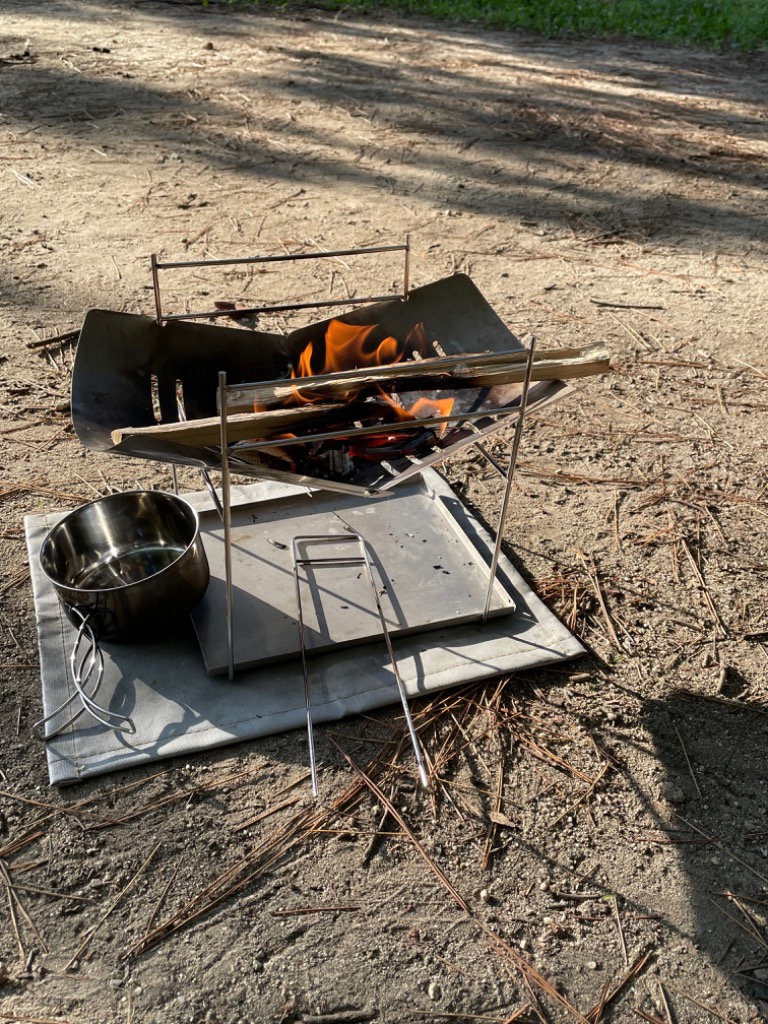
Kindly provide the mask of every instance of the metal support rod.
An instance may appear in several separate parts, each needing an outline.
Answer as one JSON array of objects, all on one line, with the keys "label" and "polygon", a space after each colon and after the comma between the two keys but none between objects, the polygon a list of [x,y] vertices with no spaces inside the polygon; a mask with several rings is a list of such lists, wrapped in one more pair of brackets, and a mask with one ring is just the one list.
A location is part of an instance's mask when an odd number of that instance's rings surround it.
[{"label": "metal support rod", "polygon": [[[238,309],[234,313],[239,318],[266,312],[276,312],[293,311],[345,305],[361,305],[394,300],[400,300],[404,297],[397,292],[379,296],[368,296],[361,298],[339,297],[335,299],[267,305]],[[213,310],[195,313],[168,314],[162,318],[164,322],[179,320],[210,319],[232,316],[233,310]]]},{"label": "metal support rod", "polygon": [[162,313],[159,282],[158,270],[160,266],[158,263],[156,253],[151,253],[151,268],[157,323],[161,324],[163,320]]},{"label": "metal support rod", "polygon": [[497,527],[495,544],[490,571],[489,582],[482,619],[483,623],[487,620],[493,595],[504,529],[522,431],[524,416],[527,405],[536,342],[536,338],[532,337],[526,367],[525,376],[523,382],[518,415],[500,514]]},{"label": "metal support rod", "polygon": [[224,512],[222,503],[216,491],[207,468],[201,465],[200,470],[201,476],[220,520],[223,525],[224,519]]},{"label": "metal support rod", "polygon": [[311,259],[361,255],[385,252],[401,251],[407,247],[407,241],[405,245],[399,244],[347,249],[331,251],[315,251],[306,253],[286,254],[268,256],[240,257],[228,259],[218,259],[164,262],[156,264],[159,269],[170,269],[212,266],[238,265],[256,263],[289,262]]},{"label": "metal support rod", "polygon": [[231,501],[227,430],[227,373],[221,370],[218,376],[220,415],[220,431],[223,517],[225,554],[226,614],[228,669],[228,677],[231,682],[234,677],[234,617],[231,542]]},{"label": "metal support rod", "polygon": [[392,293],[378,296],[372,295],[362,298],[347,297],[328,300],[265,305],[238,310],[237,315],[241,317],[267,312],[282,312],[344,305],[355,306],[393,300],[407,300],[409,292],[409,236],[406,235],[404,244],[386,245],[369,247],[266,256],[239,257],[228,259],[209,259],[178,261],[159,261],[156,254],[151,254],[151,265],[157,324],[178,320],[209,319],[230,316],[232,310],[214,310],[202,312],[163,315],[161,303],[158,271],[172,269],[211,267],[299,261],[303,260],[340,257],[404,251],[404,280],[402,293]]},{"label": "metal support rod", "polygon": [[312,792],[313,798],[317,798],[319,793],[311,704],[311,695],[306,645],[305,628],[301,595],[301,587],[298,570],[299,563],[296,557],[297,543],[297,538],[294,538],[292,549],[294,565],[294,577],[299,637],[302,659],[303,682],[304,690],[308,748],[310,767]]},{"label": "metal support rod", "polygon": [[404,301],[407,301],[409,297],[410,279],[410,235],[406,232],[405,239],[404,269],[403,292],[403,297]]},{"label": "metal support rod", "polygon": [[376,604],[384,638],[386,644],[397,686],[408,730],[417,764],[420,783],[424,789],[429,789],[429,781],[424,762],[420,744],[409,708],[405,687],[399,672],[389,632],[387,628],[379,596],[379,592],[373,577],[371,564],[365,541],[360,537],[360,542],[364,557],[366,570]]}]

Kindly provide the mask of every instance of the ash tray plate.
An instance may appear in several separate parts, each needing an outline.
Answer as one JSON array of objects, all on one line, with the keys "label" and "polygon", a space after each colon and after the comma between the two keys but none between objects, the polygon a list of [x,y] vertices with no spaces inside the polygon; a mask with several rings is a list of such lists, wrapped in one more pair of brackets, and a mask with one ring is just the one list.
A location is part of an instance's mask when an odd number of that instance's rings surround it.
[{"label": "ash tray plate", "polygon": [[[300,654],[296,592],[290,543],[295,536],[341,534],[349,527],[367,542],[387,626],[391,637],[480,620],[487,593],[490,553],[483,554],[451,512],[444,497],[434,493],[422,479],[384,497],[364,498],[319,491],[232,506],[231,513],[235,664],[237,670],[296,657]],[[364,644],[383,637],[369,581],[360,566],[322,565],[300,566],[299,573],[307,652],[314,655],[342,645]],[[212,574],[206,595],[191,615],[209,675],[227,672],[225,554],[223,527],[215,511],[201,514],[201,534]],[[513,613],[514,601],[497,577],[489,615]],[[327,557],[333,553],[334,544],[311,553]]]}]

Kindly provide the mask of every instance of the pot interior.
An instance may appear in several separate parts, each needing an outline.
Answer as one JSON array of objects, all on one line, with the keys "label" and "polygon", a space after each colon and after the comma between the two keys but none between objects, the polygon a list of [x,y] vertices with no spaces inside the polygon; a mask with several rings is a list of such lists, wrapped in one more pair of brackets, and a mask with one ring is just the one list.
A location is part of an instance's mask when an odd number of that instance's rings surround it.
[{"label": "pot interior", "polygon": [[80,591],[106,591],[142,582],[172,566],[184,553],[196,537],[198,526],[196,513],[185,501],[172,494],[156,491],[137,491],[106,496],[82,507],[66,517],[50,532],[41,549],[40,560],[44,573],[58,586]]}]

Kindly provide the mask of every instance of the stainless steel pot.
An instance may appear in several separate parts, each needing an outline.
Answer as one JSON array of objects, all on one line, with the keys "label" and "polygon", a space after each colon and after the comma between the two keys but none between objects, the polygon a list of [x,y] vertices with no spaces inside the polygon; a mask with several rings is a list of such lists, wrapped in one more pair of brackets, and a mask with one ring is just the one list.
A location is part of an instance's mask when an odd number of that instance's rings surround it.
[{"label": "stainless steel pot", "polygon": [[[63,518],[49,533],[40,550],[40,564],[68,617],[79,629],[70,660],[74,682],[84,707],[45,739],[64,729],[84,708],[104,724],[130,733],[133,729],[131,721],[98,706],[92,699],[103,675],[103,655],[99,646],[99,640],[129,640],[159,632],[186,616],[202,598],[209,581],[209,567],[200,535],[197,513],[183,498],[162,491],[136,491],[109,495],[81,507]],[[75,696],[35,726],[38,736],[42,725],[59,715]],[[92,683],[90,696],[84,689],[87,680]]]},{"label": "stainless steel pot", "polygon": [[197,513],[183,498],[162,491],[136,491],[114,494],[96,500],[70,513],[51,530],[40,549],[40,564],[71,620],[78,626],[84,614],[100,639],[123,640],[140,637],[188,614],[204,595],[209,579],[208,564],[200,537]]}]

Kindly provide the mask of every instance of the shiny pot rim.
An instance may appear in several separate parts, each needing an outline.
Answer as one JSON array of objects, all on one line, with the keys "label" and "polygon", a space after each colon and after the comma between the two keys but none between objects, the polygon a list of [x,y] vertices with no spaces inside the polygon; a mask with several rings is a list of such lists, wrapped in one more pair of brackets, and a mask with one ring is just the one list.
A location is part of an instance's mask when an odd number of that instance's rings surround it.
[{"label": "shiny pot rim", "polygon": [[[200,540],[200,520],[198,512],[191,503],[177,494],[168,491],[145,488],[118,492],[96,498],[67,513],[51,528],[43,541],[37,558],[43,574],[61,596],[81,597],[112,594],[143,586],[152,580],[173,572]],[[57,571],[54,562],[53,552],[57,544],[73,524],[86,519],[96,508],[108,511],[110,505],[123,506],[140,497],[147,497],[170,505],[185,518],[189,527],[189,536],[183,539],[183,548],[172,561],[153,572],[131,581],[122,581],[114,586],[85,586]],[[86,553],[80,552],[84,558]]]}]

